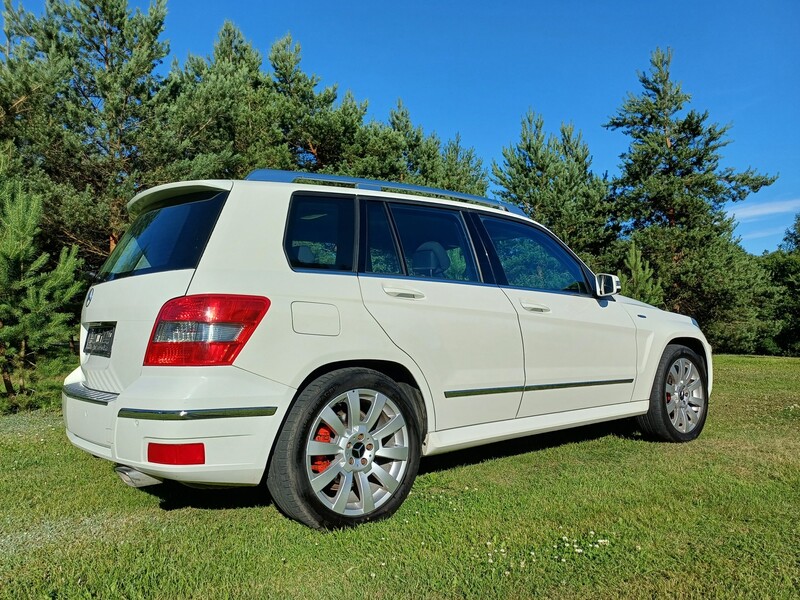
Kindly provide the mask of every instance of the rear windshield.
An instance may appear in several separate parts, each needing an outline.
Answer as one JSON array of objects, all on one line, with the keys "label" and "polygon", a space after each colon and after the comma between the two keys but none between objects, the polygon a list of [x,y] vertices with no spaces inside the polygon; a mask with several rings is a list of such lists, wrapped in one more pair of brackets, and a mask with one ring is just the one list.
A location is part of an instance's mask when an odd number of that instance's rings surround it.
[{"label": "rear windshield", "polygon": [[168,205],[155,208],[139,215],[124,235],[99,272],[97,278],[98,283],[130,276],[176,270],[196,268],[227,196],[227,192],[202,192],[178,197],[168,201]]}]

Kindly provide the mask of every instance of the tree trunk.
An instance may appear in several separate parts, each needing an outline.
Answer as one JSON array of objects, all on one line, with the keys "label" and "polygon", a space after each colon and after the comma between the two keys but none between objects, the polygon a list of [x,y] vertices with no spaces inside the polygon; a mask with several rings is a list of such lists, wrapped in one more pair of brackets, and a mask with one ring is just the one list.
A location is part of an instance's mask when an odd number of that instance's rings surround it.
[{"label": "tree trunk", "polygon": [[[16,394],[11,378],[10,371],[6,362],[2,360],[6,353],[6,348],[4,343],[0,343],[0,362],[2,362],[2,378],[6,393],[10,397],[14,397]],[[2,327],[2,323],[0,323],[0,327]]]},{"label": "tree trunk", "polygon": [[[0,365],[2,365],[2,378],[6,393],[10,398],[16,395],[11,378],[8,364],[5,360],[6,350],[6,344],[0,341]],[[0,320],[0,329],[3,329],[3,322]]]},{"label": "tree trunk", "polygon": [[2,375],[2,379],[5,387],[6,393],[8,397],[12,397],[17,396],[11,379],[10,374],[7,369],[3,366]]},{"label": "tree trunk", "polygon": [[20,346],[20,353],[19,376],[20,380],[19,385],[19,394],[25,394],[25,370],[28,365],[27,355],[28,351],[27,343],[25,339],[22,339]]}]

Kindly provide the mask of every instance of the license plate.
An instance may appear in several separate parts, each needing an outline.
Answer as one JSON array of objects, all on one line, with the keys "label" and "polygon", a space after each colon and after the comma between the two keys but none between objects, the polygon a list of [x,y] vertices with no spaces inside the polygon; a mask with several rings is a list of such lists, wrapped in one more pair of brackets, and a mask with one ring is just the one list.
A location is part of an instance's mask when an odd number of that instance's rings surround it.
[{"label": "license plate", "polygon": [[88,329],[84,350],[85,354],[110,358],[114,335],[115,327],[115,323],[102,323],[104,324],[91,325]]}]

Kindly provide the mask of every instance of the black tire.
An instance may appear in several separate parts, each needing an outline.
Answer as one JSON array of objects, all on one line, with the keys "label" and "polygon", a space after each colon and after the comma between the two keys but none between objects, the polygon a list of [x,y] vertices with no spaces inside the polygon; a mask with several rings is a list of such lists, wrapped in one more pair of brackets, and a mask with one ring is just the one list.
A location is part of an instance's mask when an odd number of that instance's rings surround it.
[{"label": "black tire", "polygon": [[[411,396],[394,381],[379,372],[364,368],[347,368],[330,372],[314,380],[301,391],[290,411],[276,441],[267,476],[267,486],[276,505],[286,515],[316,529],[337,529],[385,518],[393,514],[406,498],[417,474],[421,450],[421,414]],[[351,418],[356,409],[359,414],[355,419]]]},{"label": "black tire", "polygon": [[708,381],[704,361],[690,348],[676,343],[667,346],[660,360],[650,395],[650,405],[647,413],[637,418],[639,426],[644,434],[659,440],[671,442],[687,442],[697,438],[704,427],[708,412]]}]

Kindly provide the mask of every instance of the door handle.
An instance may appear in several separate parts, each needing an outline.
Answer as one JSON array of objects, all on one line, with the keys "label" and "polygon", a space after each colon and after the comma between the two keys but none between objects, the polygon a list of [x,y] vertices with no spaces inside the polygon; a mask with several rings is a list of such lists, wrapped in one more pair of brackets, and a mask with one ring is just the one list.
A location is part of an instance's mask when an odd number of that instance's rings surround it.
[{"label": "door handle", "polygon": [[383,290],[387,295],[398,298],[409,299],[421,299],[425,298],[425,294],[417,290],[409,288],[389,287],[384,286]]},{"label": "door handle", "polygon": [[524,301],[520,301],[521,306],[527,311],[531,312],[542,313],[546,313],[550,312],[550,308],[544,305],[532,303]]}]

